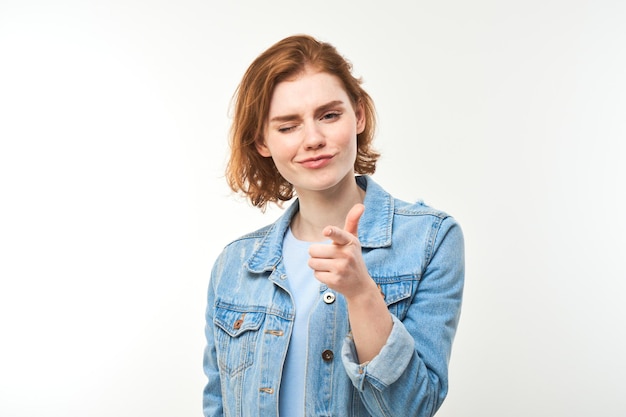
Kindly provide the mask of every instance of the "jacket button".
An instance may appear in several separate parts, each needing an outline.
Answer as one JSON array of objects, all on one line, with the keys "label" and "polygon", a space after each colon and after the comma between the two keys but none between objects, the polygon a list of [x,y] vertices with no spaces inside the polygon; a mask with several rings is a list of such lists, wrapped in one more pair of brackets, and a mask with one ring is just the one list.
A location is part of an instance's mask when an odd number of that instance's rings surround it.
[{"label": "jacket button", "polygon": [[332,361],[334,357],[334,354],[332,350],[324,350],[322,353],[322,359],[327,362]]},{"label": "jacket button", "polygon": [[323,299],[326,304],[331,304],[335,301],[336,297],[335,294],[329,291],[327,291],[327,292],[323,294]]},{"label": "jacket button", "polygon": [[246,313],[242,313],[241,317],[233,323],[233,327],[235,330],[239,330],[243,324],[245,319]]}]

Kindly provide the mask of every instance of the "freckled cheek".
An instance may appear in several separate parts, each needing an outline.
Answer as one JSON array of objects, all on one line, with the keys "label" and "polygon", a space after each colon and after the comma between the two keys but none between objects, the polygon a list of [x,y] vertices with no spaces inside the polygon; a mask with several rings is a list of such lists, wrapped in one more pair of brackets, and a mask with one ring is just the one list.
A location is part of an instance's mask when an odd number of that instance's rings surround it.
[{"label": "freckled cheek", "polygon": [[268,146],[275,164],[283,164],[288,162],[292,162],[296,159],[297,153],[297,148],[294,146],[284,142],[282,143],[275,143]]}]

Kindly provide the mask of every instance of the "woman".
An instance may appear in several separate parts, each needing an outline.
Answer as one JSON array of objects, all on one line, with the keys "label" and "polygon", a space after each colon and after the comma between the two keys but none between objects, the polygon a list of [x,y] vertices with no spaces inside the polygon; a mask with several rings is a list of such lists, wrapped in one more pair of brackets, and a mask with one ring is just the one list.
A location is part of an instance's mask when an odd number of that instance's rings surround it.
[{"label": "woman", "polygon": [[204,415],[257,416],[432,416],[442,404],[448,389],[448,362],[460,312],[464,278],[463,235],[454,218],[421,203],[410,204],[393,198],[371,179],[379,155],[372,147],[375,119],[374,103],[351,72],[351,65],[331,45],[307,36],[292,36],[280,41],[261,54],[248,69],[237,89],[227,179],[232,189],[247,196],[254,206],[264,209],[268,203],[280,204],[298,196],[275,223],[236,239],[224,248],[213,267],[208,294],[204,370],[209,380],[204,391]]}]

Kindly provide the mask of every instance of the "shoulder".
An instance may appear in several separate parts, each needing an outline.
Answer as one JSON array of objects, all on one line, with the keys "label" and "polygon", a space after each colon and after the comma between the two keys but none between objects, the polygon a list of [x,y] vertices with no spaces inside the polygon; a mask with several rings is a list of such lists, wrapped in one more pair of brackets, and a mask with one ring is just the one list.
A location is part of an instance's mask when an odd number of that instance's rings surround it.
[{"label": "shoulder", "polygon": [[443,235],[447,229],[456,227],[458,223],[449,213],[426,204],[421,200],[410,202],[394,197],[369,177],[365,176],[357,180],[366,187],[366,194],[365,201],[366,211],[361,220],[363,226],[359,236],[369,247],[385,247],[391,245],[392,240],[406,242],[421,242],[429,248],[434,244],[438,237]]},{"label": "shoulder", "polygon": [[370,199],[371,204],[378,215],[383,215],[387,212],[395,217],[417,218],[415,220],[426,218],[438,219],[442,221],[449,218],[451,223],[455,221],[450,214],[444,211],[426,204],[422,199],[412,202],[400,199],[392,195],[370,177],[368,176],[363,176],[358,178],[358,182],[366,187],[369,197],[366,193],[366,199]]},{"label": "shoulder", "polygon": [[413,203],[394,198],[394,214],[398,216],[420,216],[437,218],[443,220],[443,219],[452,218],[452,216],[446,212],[430,206],[424,203],[423,200],[419,200]]},{"label": "shoulder", "polygon": [[413,203],[395,199],[394,217],[396,223],[407,223],[415,225],[415,233],[426,233],[435,245],[441,242],[443,238],[450,234],[458,235],[458,238],[463,239],[463,235],[461,227],[457,219],[447,212],[430,206],[426,204],[421,200]]},{"label": "shoulder", "polygon": [[447,212],[433,207],[426,204],[421,200],[413,203],[395,199],[394,212],[395,221],[407,221],[419,224],[429,224],[440,232],[452,228],[456,228],[460,229],[460,225],[456,218]]},{"label": "shoulder", "polygon": [[226,276],[239,276],[239,272],[247,268],[248,261],[255,251],[261,246],[274,226],[273,224],[269,224],[258,229],[240,236],[230,241],[224,246],[213,264],[211,281],[215,285]]},{"label": "shoulder", "polygon": [[289,224],[289,220],[292,215],[294,209],[290,207],[272,223],[238,237],[234,239],[224,246],[218,260],[225,268],[230,269],[234,268],[238,269],[242,267],[252,272],[260,272],[269,270],[277,263],[281,255],[283,238]]},{"label": "shoulder", "polygon": [[229,247],[234,246],[241,244],[245,244],[248,242],[257,240],[265,238],[271,231],[276,224],[272,223],[264,226],[258,229],[251,232],[246,233],[232,240],[225,245],[224,249],[228,249]]}]

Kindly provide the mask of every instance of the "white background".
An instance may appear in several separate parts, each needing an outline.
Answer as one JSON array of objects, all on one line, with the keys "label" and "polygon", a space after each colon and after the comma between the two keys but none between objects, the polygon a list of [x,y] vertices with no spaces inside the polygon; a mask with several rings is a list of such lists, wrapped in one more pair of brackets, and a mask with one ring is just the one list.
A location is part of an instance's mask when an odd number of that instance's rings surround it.
[{"label": "white background", "polygon": [[0,1],[0,417],[44,416],[200,416],[205,295],[212,263],[223,245],[236,236],[273,221],[282,211],[273,209],[263,214],[229,193],[223,180],[230,98],[248,64],[275,41],[295,33],[308,33],[332,43],[351,60],[377,105],[380,121],[376,144],[383,154],[375,179],[399,198],[424,201],[456,216],[466,236],[467,273],[464,306],[450,368],[450,393],[438,416],[625,416],[625,361],[626,153],[626,3],[620,0],[435,1],[315,1],[302,4],[290,1],[10,1]]}]

